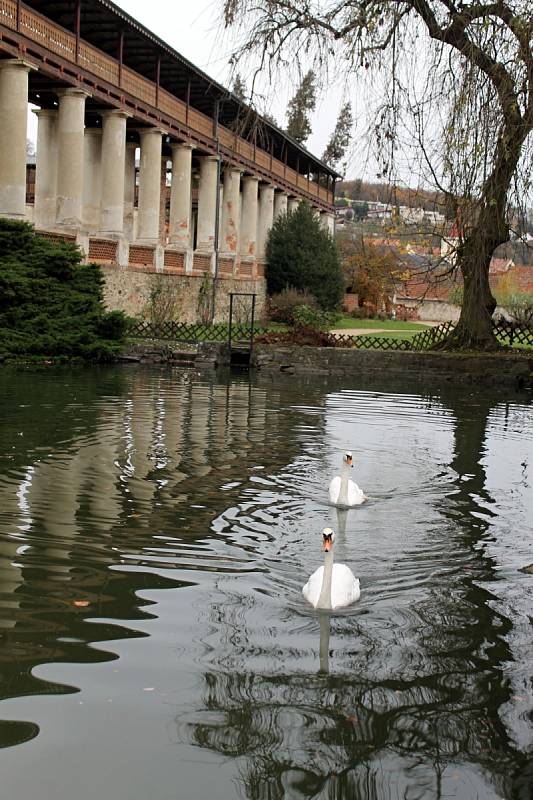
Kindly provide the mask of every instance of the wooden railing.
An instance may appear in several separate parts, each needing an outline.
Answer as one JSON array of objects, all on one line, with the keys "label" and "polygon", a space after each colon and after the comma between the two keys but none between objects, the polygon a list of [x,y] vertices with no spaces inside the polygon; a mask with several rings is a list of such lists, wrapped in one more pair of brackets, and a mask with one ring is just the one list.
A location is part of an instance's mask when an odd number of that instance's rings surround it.
[{"label": "wooden railing", "polygon": [[[77,44],[75,35],[23,4],[20,8],[19,32],[40,45],[74,64],[79,64],[82,68],[178,121],[204,137],[213,139],[213,120],[199,111],[187,106],[184,102],[134,71],[124,66],[120,69],[117,61],[81,39]],[[308,193],[326,203],[332,203],[332,194],[328,189],[289,168],[262,149],[251,144],[223,126],[219,126],[218,133],[220,144],[282,179],[299,191]],[[0,0],[0,24],[13,30],[17,30],[17,0]]]}]

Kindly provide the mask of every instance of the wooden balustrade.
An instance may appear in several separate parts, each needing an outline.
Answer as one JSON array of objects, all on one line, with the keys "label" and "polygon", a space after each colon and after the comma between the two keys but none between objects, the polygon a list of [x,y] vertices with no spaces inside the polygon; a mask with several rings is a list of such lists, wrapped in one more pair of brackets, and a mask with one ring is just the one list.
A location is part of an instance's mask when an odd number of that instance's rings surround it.
[{"label": "wooden balustrade", "polygon": [[117,61],[105,55],[100,51],[84,42],[80,42],[78,58],[78,62],[81,66],[94,74],[98,75],[110,83],[118,85],[119,79],[119,66]]},{"label": "wooden balustrade", "polygon": [[[119,62],[81,39],[77,49],[76,36],[26,6],[20,6],[20,33],[70,62],[78,63],[80,67],[164,113],[206,138],[213,139],[213,119],[191,107],[162,88],[156,89],[156,84],[125,66],[119,71]],[[218,127],[219,143],[224,147],[287,182],[295,188],[308,192],[326,203],[332,203],[332,195],[328,189],[313,182],[309,183],[307,177],[299,174],[260,148],[254,146],[223,126]],[[17,30],[17,0],[0,0],[0,25]]]},{"label": "wooden balustrade", "polygon": [[11,29],[16,29],[17,25],[17,4],[12,0],[0,0],[0,23]]}]

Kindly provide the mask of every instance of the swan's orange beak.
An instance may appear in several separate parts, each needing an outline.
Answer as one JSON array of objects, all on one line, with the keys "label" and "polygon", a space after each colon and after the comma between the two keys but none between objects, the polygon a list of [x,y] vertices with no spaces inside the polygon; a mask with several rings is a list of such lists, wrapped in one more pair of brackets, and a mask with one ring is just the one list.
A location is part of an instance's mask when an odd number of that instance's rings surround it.
[{"label": "swan's orange beak", "polygon": [[323,536],[323,547],[325,552],[329,552],[331,550],[332,544],[332,540],[331,536]]},{"label": "swan's orange beak", "polygon": [[348,456],[346,460],[348,465],[353,467],[353,457],[350,456],[349,458]]}]

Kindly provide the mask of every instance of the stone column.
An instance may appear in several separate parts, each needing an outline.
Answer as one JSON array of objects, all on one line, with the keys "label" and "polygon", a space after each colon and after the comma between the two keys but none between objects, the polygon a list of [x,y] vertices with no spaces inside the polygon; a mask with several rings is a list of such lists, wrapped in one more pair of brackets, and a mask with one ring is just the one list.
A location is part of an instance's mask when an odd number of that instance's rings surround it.
[{"label": "stone column", "polygon": [[191,247],[191,212],[192,144],[171,144],[172,156],[172,176],[170,202],[170,212],[169,227],[170,245],[185,251]]},{"label": "stone column", "polygon": [[34,112],[38,119],[36,158],[35,192],[34,211],[34,224],[38,228],[54,227],[56,220],[57,194],[57,131],[58,111],[54,109],[41,109]]},{"label": "stone column", "polygon": [[266,244],[269,232],[273,224],[274,204],[274,187],[267,184],[261,184],[259,192],[258,225],[257,232],[257,256],[258,260],[264,261],[266,252]]},{"label": "stone column", "polygon": [[128,142],[126,145],[125,157],[124,198],[124,210],[123,233],[129,242],[133,241],[134,235],[134,210],[135,188],[135,162],[136,152],[138,145],[134,142]]},{"label": "stone column", "polygon": [[0,216],[24,218],[26,201],[26,151],[29,65],[18,59],[0,60]]},{"label": "stone column", "polygon": [[235,256],[237,253],[239,236],[240,220],[240,187],[241,171],[232,167],[226,167],[224,174],[224,179],[222,209],[221,245],[220,248],[223,253]]},{"label": "stone column", "polygon": [[141,152],[139,182],[138,219],[137,241],[147,244],[156,245],[159,241],[159,224],[161,189],[161,173],[162,139],[163,132],[159,129],[154,128],[140,131],[141,145]]},{"label": "stone column", "polygon": [[280,214],[287,213],[287,209],[288,199],[287,194],[283,192],[276,191],[274,197],[274,219],[276,219]]},{"label": "stone column", "polygon": [[240,253],[243,258],[250,258],[255,259],[256,253],[257,220],[258,212],[258,179],[252,176],[246,176],[243,180],[242,203],[241,224]]},{"label": "stone column", "polygon": [[120,110],[111,110],[102,113],[102,154],[101,161],[102,183],[100,221],[100,233],[104,235],[119,236],[123,235],[124,217],[125,157],[126,147],[126,122],[129,114]]},{"label": "stone column", "polygon": [[218,163],[217,156],[205,156],[200,159],[200,178],[199,183],[198,206],[197,250],[206,253],[214,252],[217,195]]},{"label": "stone column", "polygon": [[57,136],[58,146],[57,201],[57,224],[72,228],[79,228],[82,224],[82,208],[84,165],[84,120],[86,99],[89,95],[85,91],[75,88],[58,91],[59,105]]},{"label": "stone column", "polygon": [[333,236],[335,232],[335,217],[333,213],[322,211],[320,214],[320,222],[323,228],[329,231],[329,233]]},{"label": "stone column", "polygon": [[293,213],[298,207],[300,203],[300,199],[299,199],[295,197],[289,197],[288,200],[288,213]]},{"label": "stone column", "polygon": [[82,198],[83,211],[82,215],[84,228],[89,232],[94,234],[98,231],[100,222],[101,204],[102,172],[101,168],[102,134],[101,128],[86,128],[84,135],[84,161],[83,168],[84,174]]}]

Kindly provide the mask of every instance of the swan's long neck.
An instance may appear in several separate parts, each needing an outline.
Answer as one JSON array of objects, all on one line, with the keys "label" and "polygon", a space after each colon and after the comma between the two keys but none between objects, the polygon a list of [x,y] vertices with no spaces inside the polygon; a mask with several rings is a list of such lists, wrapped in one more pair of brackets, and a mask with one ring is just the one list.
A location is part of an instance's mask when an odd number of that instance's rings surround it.
[{"label": "swan's long neck", "polygon": [[341,473],[341,479],[339,495],[338,502],[342,505],[346,505],[348,501],[348,490],[349,478],[351,467],[345,462],[343,462]]},{"label": "swan's long neck", "polygon": [[330,550],[325,552],[324,561],[323,580],[317,607],[331,609],[332,605],[331,593],[334,558],[333,555],[333,548]]}]

